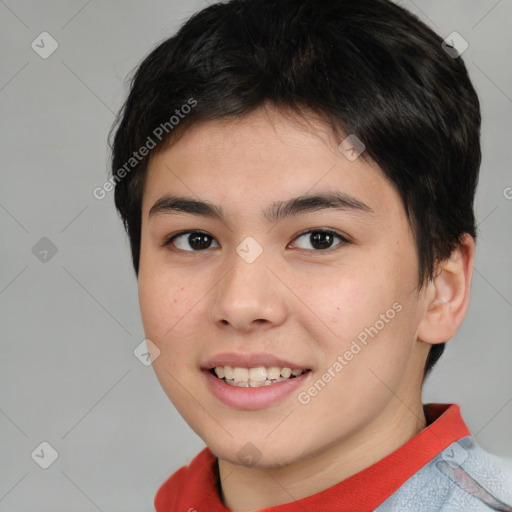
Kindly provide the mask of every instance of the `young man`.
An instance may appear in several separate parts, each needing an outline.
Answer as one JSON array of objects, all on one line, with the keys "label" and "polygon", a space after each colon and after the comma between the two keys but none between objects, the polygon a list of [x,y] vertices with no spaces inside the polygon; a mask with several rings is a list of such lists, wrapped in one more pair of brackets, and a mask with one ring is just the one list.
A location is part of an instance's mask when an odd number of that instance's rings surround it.
[{"label": "young man", "polygon": [[512,510],[512,471],[508,465],[477,447],[454,404],[422,404],[422,382],[463,320],[468,304],[474,256],[475,221],[473,203],[481,156],[479,102],[460,57],[443,47],[441,38],[404,9],[386,0],[233,0],[213,5],[193,16],[176,35],[158,46],[139,66],[113,140],[113,178],[116,204],[128,231],[138,283],[142,318],[155,373],[174,406],[208,446],[160,487],[154,502],[157,512],[284,511]]}]

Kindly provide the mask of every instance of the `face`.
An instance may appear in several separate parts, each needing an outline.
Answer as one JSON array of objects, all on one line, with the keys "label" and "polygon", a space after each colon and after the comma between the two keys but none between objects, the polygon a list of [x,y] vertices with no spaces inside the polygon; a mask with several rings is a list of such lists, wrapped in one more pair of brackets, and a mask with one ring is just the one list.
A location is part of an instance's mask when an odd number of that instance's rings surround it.
[{"label": "face", "polygon": [[[425,353],[418,348],[417,329],[425,309],[417,284],[418,262],[414,241],[399,195],[376,165],[360,157],[352,161],[337,147],[340,142],[312,120],[307,127],[275,111],[261,109],[235,121],[219,120],[195,125],[170,147],[151,157],[143,196],[139,293],[144,332],[153,345],[154,370],[166,394],[189,425],[221,459],[240,464],[242,455],[252,455],[257,466],[279,466],[310,457],[378,425],[382,418],[392,416],[394,409],[420,390]],[[281,368],[308,370],[298,376],[256,388],[250,384],[275,375],[277,366],[281,379]],[[212,367],[235,367],[234,376],[243,386],[232,386],[211,373]],[[304,196],[316,196],[316,200],[295,200]],[[224,375],[232,377],[229,369],[223,368]]]}]

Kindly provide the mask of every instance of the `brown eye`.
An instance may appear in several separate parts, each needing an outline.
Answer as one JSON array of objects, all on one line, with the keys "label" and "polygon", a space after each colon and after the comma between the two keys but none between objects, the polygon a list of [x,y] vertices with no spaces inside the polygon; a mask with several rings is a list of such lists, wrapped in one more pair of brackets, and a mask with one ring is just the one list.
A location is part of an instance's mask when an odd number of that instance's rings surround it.
[{"label": "brown eye", "polygon": [[[348,243],[348,240],[341,235],[331,230],[319,229],[308,231],[298,236],[296,240],[304,239],[305,243],[303,241],[299,248],[304,249],[311,249],[307,246],[309,243],[314,250],[318,251],[327,250],[341,244]],[[334,244],[334,243],[338,239],[338,243]]]},{"label": "brown eye", "polygon": [[[181,250],[191,252],[195,252],[211,248],[215,239],[206,233],[198,231],[186,231],[173,236],[167,241],[166,241],[164,245],[172,245]],[[216,247],[218,247],[217,243]]]}]

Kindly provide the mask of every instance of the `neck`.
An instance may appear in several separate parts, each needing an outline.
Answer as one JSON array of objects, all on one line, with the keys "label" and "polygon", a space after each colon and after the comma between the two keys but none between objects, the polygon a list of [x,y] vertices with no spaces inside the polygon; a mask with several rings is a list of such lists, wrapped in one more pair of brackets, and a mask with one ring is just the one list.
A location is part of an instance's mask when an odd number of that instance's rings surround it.
[{"label": "neck", "polygon": [[278,467],[246,467],[218,459],[221,489],[221,497],[224,504],[233,511],[251,511],[295,501],[318,493],[369,467],[399,448],[425,428],[426,423],[420,394],[412,404],[406,405],[394,397],[388,407],[368,425],[351,436],[326,447],[309,458]]}]

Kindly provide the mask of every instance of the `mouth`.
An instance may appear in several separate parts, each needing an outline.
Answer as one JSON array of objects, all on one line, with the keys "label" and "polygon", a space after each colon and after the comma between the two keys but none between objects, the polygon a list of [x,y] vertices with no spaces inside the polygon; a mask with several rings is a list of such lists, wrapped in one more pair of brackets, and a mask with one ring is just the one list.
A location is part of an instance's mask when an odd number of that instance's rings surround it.
[{"label": "mouth", "polygon": [[208,390],[221,402],[232,409],[251,411],[276,406],[293,395],[302,386],[306,386],[313,373],[312,369],[304,368],[304,369],[281,366],[268,367],[260,366],[241,367],[225,366],[208,366],[202,370]]},{"label": "mouth", "polygon": [[257,388],[269,386],[284,382],[289,381],[311,371],[311,369],[292,369],[288,367],[281,368],[276,366],[266,367],[262,366],[249,368],[243,367],[221,366],[217,366],[208,370],[215,378],[230,386],[245,388]]}]

